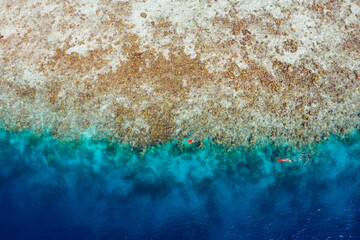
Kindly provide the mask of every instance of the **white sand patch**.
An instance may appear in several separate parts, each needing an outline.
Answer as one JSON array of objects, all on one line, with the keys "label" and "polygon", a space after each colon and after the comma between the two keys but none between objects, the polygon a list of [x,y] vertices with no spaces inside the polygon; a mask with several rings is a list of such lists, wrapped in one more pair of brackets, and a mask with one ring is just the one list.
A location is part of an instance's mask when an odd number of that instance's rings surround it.
[{"label": "white sand patch", "polygon": [[24,68],[23,76],[21,79],[23,82],[31,87],[35,87],[44,84],[46,81],[46,77],[41,74],[37,71],[36,71],[26,68],[25,70]]}]

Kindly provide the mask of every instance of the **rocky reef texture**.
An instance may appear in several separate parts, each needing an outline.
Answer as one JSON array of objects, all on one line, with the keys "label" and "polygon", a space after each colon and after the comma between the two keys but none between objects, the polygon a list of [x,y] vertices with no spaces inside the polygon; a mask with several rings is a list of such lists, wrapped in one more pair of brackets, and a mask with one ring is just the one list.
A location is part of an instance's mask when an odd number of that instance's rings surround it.
[{"label": "rocky reef texture", "polygon": [[75,139],[83,136],[118,140],[136,146],[147,146],[161,142],[189,137],[208,138],[215,142],[233,146],[254,144],[281,139],[299,144],[320,141],[327,138],[330,133],[341,135],[360,127],[360,0],[287,1],[283,0],[195,1],[134,0],[128,1],[94,0],[84,1],[2,0],[0,7],[0,122],[8,129],[31,129],[38,133],[51,129],[53,137],[61,139]]}]

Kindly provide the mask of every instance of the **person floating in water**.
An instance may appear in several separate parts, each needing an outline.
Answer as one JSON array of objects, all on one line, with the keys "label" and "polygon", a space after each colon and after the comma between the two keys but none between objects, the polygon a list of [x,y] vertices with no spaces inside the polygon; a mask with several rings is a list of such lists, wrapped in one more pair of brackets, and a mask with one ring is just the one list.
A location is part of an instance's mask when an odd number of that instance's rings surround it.
[{"label": "person floating in water", "polygon": [[305,165],[307,165],[310,161],[310,163],[312,162],[311,158],[309,154],[301,154],[297,156],[296,156],[291,160],[288,158],[278,158],[278,162],[287,162],[294,163],[299,162],[297,163],[301,162]]},{"label": "person floating in water", "polygon": [[188,144],[192,144],[194,147],[199,148],[203,148],[203,146],[204,146],[202,141],[195,136],[193,139],[189,139],[188,142]]},{"label": "person floating in water", "polygon": [[278,161],[281,162],[293,162],[288,158],[278,158]]},{"label": "person floating in water", "polygon": [[196,136],[192,139],[188,140],[188,142],[189,144],[194,143],[198,141],[197,137]]}]

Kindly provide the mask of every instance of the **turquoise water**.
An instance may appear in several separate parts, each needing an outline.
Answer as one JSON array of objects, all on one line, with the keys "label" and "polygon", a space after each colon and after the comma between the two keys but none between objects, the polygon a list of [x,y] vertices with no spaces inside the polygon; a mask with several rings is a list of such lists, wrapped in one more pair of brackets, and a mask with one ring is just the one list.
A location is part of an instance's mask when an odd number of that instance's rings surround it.
[{"label": "turquoise water", "polygon": [[[78,142],[60,142],[46,135],[39,137],[27,132],[17,133],[0,130],[0,239],[328,239],[360,239],[360,141],[359,132],[354,132],[342,140],[333,136],[326,142],[307,150],[295,149],[284,144],[264,146],[246,150],[238,149],[229,152],[220,146],[212,144],[204,139],[204,149],[181,142],[172,142],[152,148],[145,152],[105,141],[93,141],[85,138]],[[277,157],[290,157],[294,162],[278,162]]]}]

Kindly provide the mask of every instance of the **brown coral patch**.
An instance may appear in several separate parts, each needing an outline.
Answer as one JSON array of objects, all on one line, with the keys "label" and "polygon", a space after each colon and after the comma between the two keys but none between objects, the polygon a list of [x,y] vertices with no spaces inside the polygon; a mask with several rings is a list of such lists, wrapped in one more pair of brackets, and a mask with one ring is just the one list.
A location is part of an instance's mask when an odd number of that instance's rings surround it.
[{"label": "brown coral patch", "polygon": [[103,80],[106,86],[118,88],[124,88],[120,85],[137,85],[149,84],[155,87],[158,93],[161,92],[169,92],[175,95],[186,89],[182,87],[182,80],[192,80],[187,82],[192,86],[196,86],[200,87],[204,83],[203,79],[211,77],[205,68],[205,64],[201,62],[198,58],[192,59],[182,51],[177,54],[170,54],[170,59],[166,59],[162,54],[157,56],[150,50],[145,52],[129,51],[129,61],[123,62],[121,67],[114,73],[102,74],[98,77]]},{"label": "brown coral patch", "polygon": [[150,139],[149,140],[150,144],[155,144],[158,142],[164,142],[169,141],[174,134],[174,127],[175,127],[173,114],[172,113],[172,104],[165,103],[161,106],[155,104],[146,109],[142,112],[142,116],[146,122],[150,126],[149,135]]},{"label": "brown coral patch", "polygon": [[262,86],[273,91],[280,91],[275,81],[274,76],[269,73],[266,69],[252,60],[247,61],[249,68],[247,69],[240,69],[236,64],[232,63],[227,66],[227,71],[222,74],[222,78],[226,78],[230,79],[229,84],[233,87],[238,90],[243,89],[250,93],[252,93],[255,87],[255,82],[260,82]]},{"label": "brown coral patch", "polygon": [[357,35],[357,37],[355,34],[346,40],[345,41],[342,45],[344,50],[350,52],[358,54],[360,54],[360,31]]},{"label": "brown coral patch", "polygon": [[275,68],[277,74],[277,78],[283,87],[284,86],[286,89],[286,91],[298,91],[303,88],[314,86],[319,77],[319,75],[315,73],[303,65],[297,66],[296,66],[282,62],[277,60],[273,62],[274,70]]},{"label": "brown coral patch", "polygon": [[[182,51],[178,50],[178,53],[170,54],[168,59],[161,55],[156,56],[153,51],[137,52],[135,47],[129,53],[129,61],[123,62],[116,72],[98,75],[101,83],[97,89],[89,89],[96,91],[100,90],[105,94],[112,91],[119,91],[122,95],[127,97],[133,104],[133,109],[135,105],[140,107],[141,115],[136,111],[125,108],[121,106],[116,107],[116,116],[114,120],[117,124],[119,128],[123,127],[119,124],[126,120],[135,121],[137,117],[144,120],[149,127],[149,132],[143,132],[142,138],[147,139],[152,144],[169,140],[174,133],[173,110],[183,104],[181,99],[186,98],[190,87],[201,87],[207,80],[211,80],[211,76],[205,68],[205,64],[201,62],[198,58],[192,59]],[[163,101],[161,104],[152,102],[159,98]],[[122,135],[120,128],[117,132]],[[149,86],[152,90],[148,91]]]},{"label": "brown coral patch", "polygon": [[298,49],[298,44],[295,40],[289,39],[290,40],[286,40],[283,44],[284,49],[287,51],[292,52],[290,53],[295,53]]},{"label": "brown coral patch", "polygon": [[[73,52],[69,54],[65,52],[66,50],[58,48],[53,56],[47,64],[47,67],[51,67],[50,70],[54,72],[54,71],[58,72],[59,71],[63,73],[67,73],[71,71],[78,73],[86,74],[93,68],[97,69],[101,69],[105,64],[107,64],[106,60],[102,60],[101,56],[107,51],[105,50],[91,50],[87,56],[81,56],[77,53]],[[42,71],[45,69],[45,66],[42,64],[39,70]]]}]

